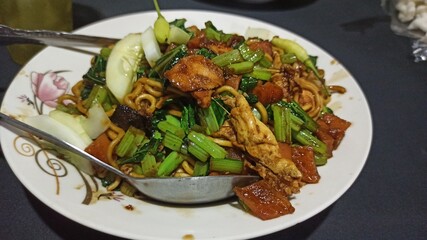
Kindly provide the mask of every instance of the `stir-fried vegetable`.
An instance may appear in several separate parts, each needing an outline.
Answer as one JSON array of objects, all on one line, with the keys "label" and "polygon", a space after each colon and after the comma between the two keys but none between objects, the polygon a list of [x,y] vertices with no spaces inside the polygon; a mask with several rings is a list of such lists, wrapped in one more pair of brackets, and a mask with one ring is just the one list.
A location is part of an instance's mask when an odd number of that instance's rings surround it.
[{"label": "stir-fried vegetable", "polygon": [[[204,28],[200,29],[196,26],[185,26],[186,20],[182,18],[169,22],[160,12],[158,2],[154,0],[157,13],[157,21],[141,33],[131,33],[109,48],[104,48],[93,58],[90,68],[73,92],[74,96],[63,99],[75,102],[68,104],[64,100],[45,118],[26,120],[43,129],[48,126],[37,122],[42,120],[53,126],[50,132],[57,132],[63,127],[60,122],[68,125],[65,135],[61,133],[61,137],[68,140],[128,174],[137,177],[202,176],[224,174],[258,174],[266,180],[254,187],[280,194],[282,203],[286,205],[287,197],[298,191],[303,184],[318,181],[316,166],[324,165],[341,140],[349,123],[336,117],[326,105],[330,98],[325,86],[323,70],[317,67],[316,57],[310,56],[302,46],[289,39],[274,37],[270,40],[257,37],[247,38],[221,31],[210,21],[205,22]],[[120,185],[115,177],[108,174],[104,179],[110,190],[119,189],[130,195],[136,192],[128,185]],[[308,177],[304,166],[308,166],[314,178]]]}]

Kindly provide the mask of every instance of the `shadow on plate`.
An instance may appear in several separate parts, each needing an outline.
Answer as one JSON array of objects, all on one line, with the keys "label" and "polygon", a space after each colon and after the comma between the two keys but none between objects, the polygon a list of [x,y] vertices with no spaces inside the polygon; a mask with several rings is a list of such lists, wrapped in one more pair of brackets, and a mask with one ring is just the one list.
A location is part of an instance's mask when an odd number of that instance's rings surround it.
[{"label": "shadow on plate", "polygon": [[279,10],[300,8],[313,3],[317,0],[214,0],[216,1],[210,0],[194,0],[196,1],[218,6],[249,10]]},{"label": "shadow on plate", "polygon": [[29,191],[25,189],[25,192],[30,203],[39,216],[48,227],[58,235],[60,239],[92,239],[115,240],[123,240],[125,239],[103,233],[93,229],[89,228],[71,220],[65,217],[48,207],[33,195]]},{"label": "shadow on plate", "polygon": [[[83,235],[85,239],[122,240],[125,239],[110,235],[87,227],[71,220],[65,217],[48,207],[23,187],[30,203],[39,216],[48,227],[53,231],[62,239],[80,239]],[[334,205],[332,205],[318,214],[307,220],[294,226],[278,232],[270,234],[266,236],[256,238],[253,240],[276,239],[283,239],[284,235],[288,239],[308,239],[310,236],[322,222],[326,219]],[[227,200],[222,203],[227,204]],[[232,203],[228,200],[228,204]],[[239,208],[241,206],[233,206]],[[220,204],[219,202],[214,204]]]}]

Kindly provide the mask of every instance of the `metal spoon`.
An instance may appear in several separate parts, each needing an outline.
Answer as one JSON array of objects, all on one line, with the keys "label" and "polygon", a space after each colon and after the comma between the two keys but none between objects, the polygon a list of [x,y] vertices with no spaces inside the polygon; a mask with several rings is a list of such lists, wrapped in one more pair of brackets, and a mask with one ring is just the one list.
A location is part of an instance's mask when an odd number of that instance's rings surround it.
[{"label": "metal spoon", "polygon": [[233,188],[236,186],[246,186],[258,180],[259,176],[241,175],[234,175],[214,176],[198,177],[176,178],[171,177],[163,178],[137,178],[129,176],[78,148],[49,134],[4,114],[0,112],[0,119],[9,125],[33,135],[78,155],[120,176],[125,179],[142,193],[153,199],[168,203],[187,204],[207,203],[225,199],[234,196]]},{"label": "metal spoon", "polygon": [[51,46],[64,47],[98,47],[107,46],[115,43],[120,39],[101,37],[91,36],[75,34],[64,32],[60,32],[44,30],[33,30],[15,29],[5,25],[0,25],[0,43],[5,44],[15,44],[19,43],[28,44],[39,44]]}]

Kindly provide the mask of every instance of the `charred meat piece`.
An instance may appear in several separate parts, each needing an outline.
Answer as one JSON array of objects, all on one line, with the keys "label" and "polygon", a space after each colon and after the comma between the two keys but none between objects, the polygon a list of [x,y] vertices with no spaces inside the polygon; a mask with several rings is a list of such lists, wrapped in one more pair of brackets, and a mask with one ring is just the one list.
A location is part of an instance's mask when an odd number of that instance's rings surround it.
[{"label": "charred meat piece", "polygon": [[292,147],[292,160],[296,165],[302,174],[302,176],[301,180],[306,183],[318,183],[320,179],[320,176],[317,170],[317,167],[314,160],[314,153],[312,148],[311,147],[303,146],[294,146],[296,147]]},{"label": "charred meat piece", "polygon": [[253,94],[257,96],[259,101],[264,105],[266,105],[278,102],[278,101],[282,100],[282,99],[284,95],[283,91],[281,87],[271,82],[267,82],[267,83],[261,85],[257,85],[253,90]]},{"label": "charred meat piece", "polygon": [[144,131],[145,132],[149,131],[151,127],[151,118],[142,115],[137,111],[125,105],[118,105],[113,114],[110,118],[113,123],[124,130],[125,132],[131,126],[132,126],[139,129]]},{"label": "charred meat piece", "polygon": [[289,214],[294,212],[295,210],[289,201],[287,197],[278,192],[275,188],[270,186],[271,185],[264,180],[262,180],[245,187],[238,187],[234,188],[235,193],[239,198],[251,212],[255,216],[263,220],[267,220],[279,217],[283,215]]},{"label": "charred meat piece", "polygon": [[197,91],[191,92],[191,95],[197,100],[197,104],[201,107],[204,108],[208,108],[210,105],[211,101],[211,97],[213,93],[213,90],[199,90],[201,91]]},{"label": "charred meat piece", "polygon": [[273,56],[272,43],[269,41],[265,40],[262,40],[258,41],[250,41],[248,44],[250,49],[253,50],[261,49],[263,52],[271,57]]},{"label": "charred meat piece", "polygon": [[181,59],[169,70],[164,73],[164,76],[170,81],[171,85],[184,92],[190,92],[190,93],[202,91],[208,91],[203,94],[193,94],[194,97],[205,107],[210,105],[210,100],[212,92],[206,90],[213,90],[225,84],[225,81],[222,69],[216,65],[210,60],[200,55],[191,55]]},{"label": "charred meat piece", "polygon": [[350,127],[351,123],[336,116],[336,115],[328,113],[321,116],[317,121],[319,127],[316,133],[316,135],[319,139],[327,144],[329,154],[332,155],[332,150],[334,150],[338,147],[342,140],[348,127]]}]

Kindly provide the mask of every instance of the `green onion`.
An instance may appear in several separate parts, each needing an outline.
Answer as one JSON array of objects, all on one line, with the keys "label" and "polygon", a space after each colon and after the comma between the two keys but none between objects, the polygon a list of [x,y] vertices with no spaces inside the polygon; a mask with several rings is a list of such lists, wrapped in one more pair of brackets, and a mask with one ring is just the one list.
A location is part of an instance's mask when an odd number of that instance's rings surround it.
[{"label": "green onion", "polygon": [[275,104],[273,105],[272,106],[273,113],[274,127],[274,133],[277,140],[281,142],[285,142],[290,144],[292,140],[291,127],[291,112],[289,108],[279,106],[279,105]]},{"label": "green onion", "polygon": [[168,176],[182,163],[184,159],[178,152],[174,151],[173,150],[160,164],[157,172],[157,176],[162,177]]},{"label": "green onion", "polygon": [[178,152],[181,150],[181,147],[183,143],[183,140],[179,137],[172,133],[168,131],[167,130],[163,139],[163,144],[165,147]]},{"label": "green onion", "polygon": [[185,133],[184,131],[179,125],[177,126],[173,124],[172,124],[166,120],[162,121],[160,121],[157,125],[157,126],[161,131],[165,133],[168,131],[181,138],[181,139],[185,137]]},{"label": "green onion", "polygon": [[157,131],[155,131],[149,141],[144,144],[141,143],[138,148],[132,156],[128,158],[124,158],[119,160],[118,163],[120,164],[131,163],[135,163],[139,162],[144,158],[147,153],[155,154],[159,152],[158,149],[162,141],[162,137],[160,133]]},{"label": "green onion", "polygon": [[227,152],[220,146],[206,137],[205,135],[192,131],[188,134],[188,139],[193,142],[197,145],[204,150],[209,153],[209,155],[215,158],[224,158],[227,154]]},{"label": "green onion", "polygon": [[298,132],[292,132],[293,138],[294,139],[300,143],[305,146],[309,146],[313,148],[314,152],[318,153],[322,155],[326,155],[327,153],[327,147],[325,143],[324,143],[316,137],[312,135],[312,133],[306,129],[304,129]]},{"label": "green onion", "polygon": [[141,130],[138,129],[131,126],[129,129],[133,128],[134,136],[135,136],[133,142],[126,152],[125,156],[133,156],[137,150],[140,145],[145,141],[143,140],[147,140],[146,136],[145,138],[145,133]]},{"label": "green onion", "polygon": [[249,61],[245,61],[243,62],[233,63],[225,67],[233,73],[236,74],[242,74],[252,72],[254,67],[254,63]]},{"label": "green onion", "polygon": [[291,64],[296,62],[297,60],[297,58],[295,54],[293,53],[286,53],[281,56],[281,62],[287,64]]},{"label": "green onion", "polygon": [[208,174],[209,170],[209,162],[206,162],[196,161],[194,167],[193,176],[206,176]]},{"label": "green onion", "polygon": [[183,107],[181,121],[180,125],[181,127],[187,135],[190,130],[196,123],[195,122],[195,111],[194,106],[190,105]]},{"label": "green onion", "polygon": [[194,143],[190,141],[187,148],[188,152],[198,159],[199,160],[203,162],[206,162],[210,156],[209,153],[204,150],[200,147]]},{"label": "green onion", "polygon": [[102,105],[102,103],[106,100],[108,96],[107,89],[104,87],[100,85],[94,85],[88,97],[84,100],[83,105],[85,108],[89,108],[93,105],[92,104],[96,102]]},{"label": "green onion", "polygon": [[135,137],[133,133],[130,132],[132,131],[126,131],[126,132],[116,149],[116,154],[120,157],[124,157],[125,155],[125,154],[130,147],[133,142],[133,141]]},{"label": "green onion", "polygon": [[136,128],[132,126],[130,126],[126,132],[122,139],[116,148],[115,152],[119,157],[123,157],[127,156],[129,157],[133,155],[136,151],[138,147],[145,138],[145,134],[143,131]]},{"label": "green onion", "polygon": [[314,120],[314,119],[309,116],[301,107],[298,103],[293,100],[289,104],[289,106],[293,112],[294,113],[301,118],[304,122],[304,126],[309,130],[312,132],[316,132],[318,125]]},{"label": "green onion", "polygon": [[210,171],[215,171],[227,173],[231,173],[238,174],[242,173],[243,169],[243,161],[235,159],[221,158],[212,158],[210,161]]},{"label": "green onion", "polygon": [[213,63],[221,67],[224,67],[233,63],[235,63],[240,62],[244,60],[241,55],[238,49],[234,49],[234,50],[221,54],[217,56],[212,59]]},{"label": "green onion", "polygon": [[[144,176],[148,177],[152,177],[156,176],[157,172],[157,164],[156,160],[154,156],[150,154],[147,154],[141,162],[141,171]],[[138,166],[137,164],[136,166]]]},{"label": "green onion", "polygon": [[266,81],[270,80],[270,79],[272,75],[270,71],[264,69],[254,68],[252,72],[248,74],[249,76],[257,79]]},{"label": "green onion", "polygon": [[328,157],[326,154],[320,154],[316,153],[314,154],[315,160],[315,164],[318,166],[325,165],[327,163]]},{"label": "green onion", "polygon": [[180,127],[181,123],[180,125],[180,120],[177,118],[171,115],[166,115],[165,118],[168,123],[170,123],[175,126]]},{"label": "green onion", "polygon": [[255,63],[261,60],[264,56],[264,52],[260,49],[253,51],[255,50],[251,50],[247,44],[243,43],[244,44],[239,45],[238,49],[244,59],[244,60],[249,61]]},{"label": "green onion", "polygon": [[270,68],[272,66],[272,62],[271,62],[264,56],[258,63],[261,67],[266,68]]}]

